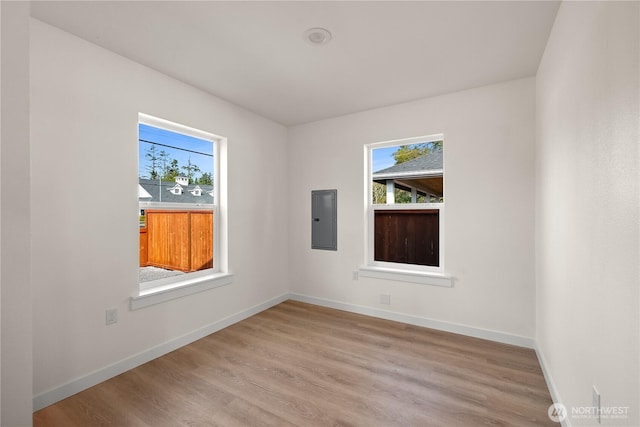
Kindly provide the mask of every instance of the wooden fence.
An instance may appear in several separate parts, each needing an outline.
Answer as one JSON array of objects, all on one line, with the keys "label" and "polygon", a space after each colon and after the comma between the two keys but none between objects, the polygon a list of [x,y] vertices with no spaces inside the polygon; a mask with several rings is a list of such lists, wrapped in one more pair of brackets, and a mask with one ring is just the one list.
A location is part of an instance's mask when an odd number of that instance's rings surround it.
[{"label": "wooden fence", "polygon": [[145,227],[140,227],[140,267],[151,266],[187,272],[191,272],[213,267],[213,211],[209,210],[145,210]]},{"label": "wooden fence", "polygon": [[439,210],[376,210],[375,215],[375,237],[374,260],[381,261],[432,266],[439,266]]}]

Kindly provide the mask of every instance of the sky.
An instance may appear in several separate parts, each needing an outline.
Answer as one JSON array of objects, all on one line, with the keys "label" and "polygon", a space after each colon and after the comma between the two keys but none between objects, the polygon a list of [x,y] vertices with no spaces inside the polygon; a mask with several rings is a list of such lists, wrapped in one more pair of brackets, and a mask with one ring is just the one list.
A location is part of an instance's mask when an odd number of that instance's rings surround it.
[{"label": "sky", "polygon": [[[395,160],[393,157],[393,153],[401,146],[389,146],[391,147],[378,148],[372,150],[372,172],[375,173],[379,171],[395,165]],[[425,143],[418,144],[408,144],[409,147],[412,148],[420,145]]]},{"label": "sky", "polygon": [[[198,179],[203,172],[213,173],[213,142],[200,139],[182,134],[168,131],[139,123],[139,139],[154,142],[177,148],[172,148],[156,145],[156,153],[163,150],[169,153],[169,161],[174,158],[178,160],[179,166],[186,166],[190,156],[192,164],[197,164],[201,171],[195,175]],[[148,149],[153,145],[141,141],[139,144],[139,176],[149,178],[149,173],[147,169],[148,161],[145,156]],[[202,153],[210,154],[208,156],[181,150],[186,149]]]},{"label": "sky", "polygon": [[[139,124],[139,139],[204,153],[213,154],[213,143],[208,141],[142,124]],[[190,155],[192,164],[197,164],[201,171],[197,176],[198,178],[202,172],[213,173],[213,157],[202,155],[158,145],[156,145],[157,152],[163,150],[169,153],[169,159],[177,159],[180,166],[186,166]],[[392,155],[397,149],[397,146],[372,149],[372,172],[376,172],[394,165],[395,161]],[[148,177],[149,173],[147,169],[148,161],[145,156],[151,144],[140,141],[139,148],[139,175],[142,177]]]},{"label": "sky", "polygon": [[380,148],[372,150],[372,169],[373,173],[374,173],[394,165],[395,161],[391,154],[399,148],[396,146],[392,146],[390,147]]}]

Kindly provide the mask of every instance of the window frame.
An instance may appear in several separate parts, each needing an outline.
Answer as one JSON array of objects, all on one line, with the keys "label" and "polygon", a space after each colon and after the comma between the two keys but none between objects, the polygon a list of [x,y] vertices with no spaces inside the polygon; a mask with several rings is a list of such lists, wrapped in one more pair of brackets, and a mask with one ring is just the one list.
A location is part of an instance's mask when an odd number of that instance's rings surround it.
[{"label": "window frame", "polygon": [[[440,141],[444,141],[444,133],[365,144],[365,254],[365,263],[360,269],[360,276],[380,278],[445,286],[452,286],[451,278],[445,274],[445,202],[437,203],[409,203],[375,204],[372,199],[373,185],[373,153],[375,149]],[[384,210],[438,210],[439,232],[439,266],[430,266],[380,261],[375,261],[375,212]],[[444,186],[445,166],[442,170]]]},{"label": "window frame", "polygon": [[[233,276],[228,272],[228,262],[227,257],[228,249],[226,221],[226,204],[227,200],[226,177],[226,151],[227,139],[221,136],[139,112],[137,125],[143,124],[172,132],[178,133],[212,142],[213,146],[213,204],[188,203],[179,205],[179,209],[200,210],[213,210],[213,252],[215,256],[213,268],[206,269],[166,278],[145,282],[138,282],[138,293],[131,298],[131,309],[134,310],[183,296],[232,283]],[[165,209],[178,209],[175,203],[155,203],[152,208]],[[146,209],[151,208],[139,200],[138,209],[142,206]]]}]

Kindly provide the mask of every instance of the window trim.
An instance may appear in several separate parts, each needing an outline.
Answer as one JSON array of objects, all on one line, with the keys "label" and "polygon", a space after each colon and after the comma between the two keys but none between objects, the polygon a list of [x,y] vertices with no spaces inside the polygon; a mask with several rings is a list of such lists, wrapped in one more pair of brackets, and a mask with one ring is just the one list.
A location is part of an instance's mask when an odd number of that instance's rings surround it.
[{"label": "window trim", "polygon": [[210,273],[208,269],[196,272],[190,273],[188,278],[183,278],[177,281],[167,281],[171,278],[157,280],[152,282],[144,282],[147,283],[166,282],[162,284],[157,284],[152,287],[144,289],[140,288],[138,295],[130,297],[130,309],[135,310],[189,295],[230,284],[233,282],[233,275],[228,273]]},{"label": "window trim", "polygon": [[[365,261],[360,270],[360,276],[403,281],[449,287],[453,285],[452,278],[445,273],[445,203],[410,203],[384,204],[374,204],[372,200],[373,182],[373,150],[382,148],[440,141],[444,141],[444,134],[430,135],[365,144],[364,148],[365,154],[365,238]],[[435,209],[439,211],[439,267],[378,261],[374,260],[375,248],[375,242],[374,219],[375,211],[382,210],[417,210]],[[444,164],[442,171],[444,177]]]},{"label": "window trim", "polygon": [[[226,161],[220,161],[223,156],[226,160],[227,148],[227,138],[204,131],[142,113],[138,113],[138,123],[210,141],[214,144],[214,184],[212,193],[214,204],[180,204],[179,208],[213,210],[214,218],[213,224],[214,230],[213,253],[217,255],[213,268],[142,283],[138,282],[137,295],[131,297],[130,308],[133,310],[232,283],[233,277],[228,270],[227,212],[227,172]],[[154,208],[171,209],[178,209],[177,203],[160,203],[153,206]],[[138,209],[142,206],[150,202],[138,202]]]}]

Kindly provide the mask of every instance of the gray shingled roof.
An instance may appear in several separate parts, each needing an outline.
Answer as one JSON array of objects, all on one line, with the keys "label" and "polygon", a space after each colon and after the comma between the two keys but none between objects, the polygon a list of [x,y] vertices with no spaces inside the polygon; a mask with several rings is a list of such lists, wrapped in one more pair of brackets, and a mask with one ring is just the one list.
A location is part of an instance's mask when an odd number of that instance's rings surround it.
[{"label": "gray shingled roof", "polygon": [[142,198],[138,200],[142,202],[183,203],[200,204],[214,204],[213,196],[207,193],[213,190],[213,185],[199,185],[202,191],[200,196],[193,195],[191,191],[197,187],[194,183],[187,186],[182,185],[183,190],[181,195],[176,195],[169,191],[172,188],[178,183],[174,182],[161,182],[162,197],[159,196],[160,184],[158,180],[144,179],[140,178],[139,183],[152,197],[151,199],[147,198]]},{"label": "gray shingled roof", "polygon": [[443,153],[441,149],[416,158],[378,171],[374,172],[373,177],[374,179],[380,175],[388,176],[396,174],[404,176],[415,172],[416,175],[425,174],[425,172],[434,171],[442,171],[443,167]]}]

